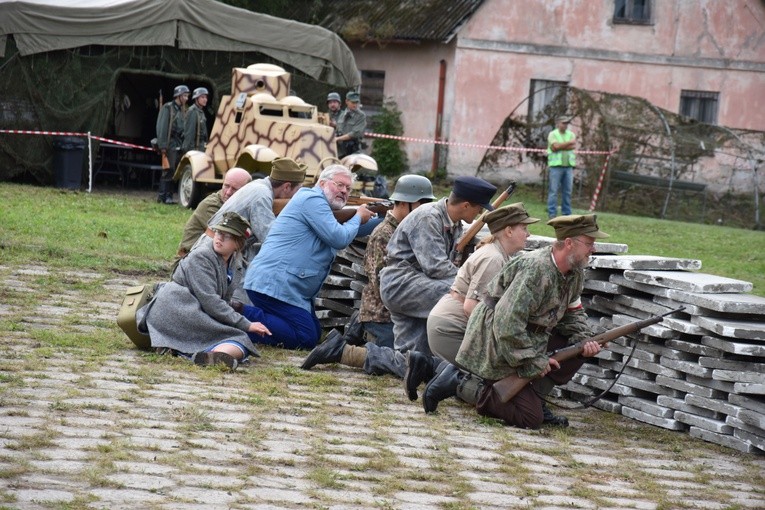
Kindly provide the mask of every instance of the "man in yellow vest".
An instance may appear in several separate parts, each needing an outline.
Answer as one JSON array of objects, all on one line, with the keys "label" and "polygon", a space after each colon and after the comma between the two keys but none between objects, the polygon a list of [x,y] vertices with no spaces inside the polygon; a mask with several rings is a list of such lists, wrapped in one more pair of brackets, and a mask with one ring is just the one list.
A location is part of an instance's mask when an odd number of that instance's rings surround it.
[{"label": "man in yellow vest", "polygon": [[550,219],[557,217],[558,202],[558,195],[561,194],[561,215],[571,215],[571,196],[573,184],[573,170],[575,166],[575,158],[574,149],[576,141],[574,133],[568,129],[569,117],[561,116],[556,119],[556,129],[552,130],[548,137],[548,146],[547,153],[548,157],[549,177],[548,199],[547,203],[548,215]]}]

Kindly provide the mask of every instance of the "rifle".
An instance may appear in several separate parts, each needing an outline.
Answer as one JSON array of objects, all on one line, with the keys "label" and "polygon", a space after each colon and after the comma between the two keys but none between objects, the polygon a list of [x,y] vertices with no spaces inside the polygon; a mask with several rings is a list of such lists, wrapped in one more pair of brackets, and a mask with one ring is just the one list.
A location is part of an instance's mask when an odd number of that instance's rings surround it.
[{"label": "rifle", "polygon": [[[462,265],[469,254],[465,252],[468,245],[477,234],[481,230],[485,224],[484,217],[489,211],[485,211],[479,218],[472,223],[468,230],[459,241],[452,253],[450,258],[457,267]],[[511,181],[509,185],[491,205],[495,208],[500,207],[515,191],[516,181]]]},{"label": "rifle", "polygon": [[[556,350],[549,356],[559,362],[567,361],[580,355],[583,351],[584,344],[591,341],[596,341],[600,346],[619,337],[634,333],[650,325],[661,322],[664,317],[670,314],[682,311],[685,307],[683,306],[661,315],[649,317],[649,318],[614,328],[569,346]],[[533,378],[526,378],[515,375],[510,375],[496,382],[492,386],[494,391],[498,394],[502,403],[506,403],[521,391]]]},{"label": "rifle", "polygon": [[[333,210],[333,214],[339,223],[344,223],[353,217],[356,213],[356,206],[364,204],[372,211],[378,214],[383,213],[393,208],[394,202],[389,200],[371,197],[360,197],[352,196],[348,198],[347,205],[352,207],[345,207],[339,210]],[[273,203],[273,213],[278,216],[290,199],[275,199]]]}]

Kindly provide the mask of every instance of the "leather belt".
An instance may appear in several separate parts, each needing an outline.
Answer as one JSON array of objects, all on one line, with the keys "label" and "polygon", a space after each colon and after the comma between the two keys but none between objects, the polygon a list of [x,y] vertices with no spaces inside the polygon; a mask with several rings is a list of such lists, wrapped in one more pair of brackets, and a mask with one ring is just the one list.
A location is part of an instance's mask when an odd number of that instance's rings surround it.
[{"label": "leather belt", "polygon": [[543,325],[528,323],[526,327],[526,330],[531,333],[537,334],[544,333],[548,333],[548,327]]},{"label": "leather belt", "polygon": [[464,304],[465,300],[465,296],[464,296],[458,292],[452,289],[450,292],[451,297],[460,302]]}]

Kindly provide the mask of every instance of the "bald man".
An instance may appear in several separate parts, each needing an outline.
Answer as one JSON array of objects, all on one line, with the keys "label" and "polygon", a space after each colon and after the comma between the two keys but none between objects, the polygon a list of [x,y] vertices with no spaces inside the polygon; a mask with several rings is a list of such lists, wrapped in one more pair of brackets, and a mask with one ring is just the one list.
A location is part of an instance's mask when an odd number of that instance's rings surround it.
[{"label": "bald man", "polygon": [[208,222],[231,196],[252,180],[250,174],[242,168],[234,167],[225,174],[222,189],[210,195],[200,202],[192,215],[185,224],[182,240],[179,244],[175,266],[178,260],[188,254],[192,247],[207,228]]}]

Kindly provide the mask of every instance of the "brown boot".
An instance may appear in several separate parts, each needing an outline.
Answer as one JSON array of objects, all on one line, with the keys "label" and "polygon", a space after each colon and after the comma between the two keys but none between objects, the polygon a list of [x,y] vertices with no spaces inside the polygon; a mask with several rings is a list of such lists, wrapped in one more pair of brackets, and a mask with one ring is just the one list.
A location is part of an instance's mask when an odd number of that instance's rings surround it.
[{"label": "brown boot", "polygon": [[346,344],[343,349],[340,361],[341,364],[352,367],[363,368],[364,366],[367,354],[367,349],[364,347],[360,347]]}]

